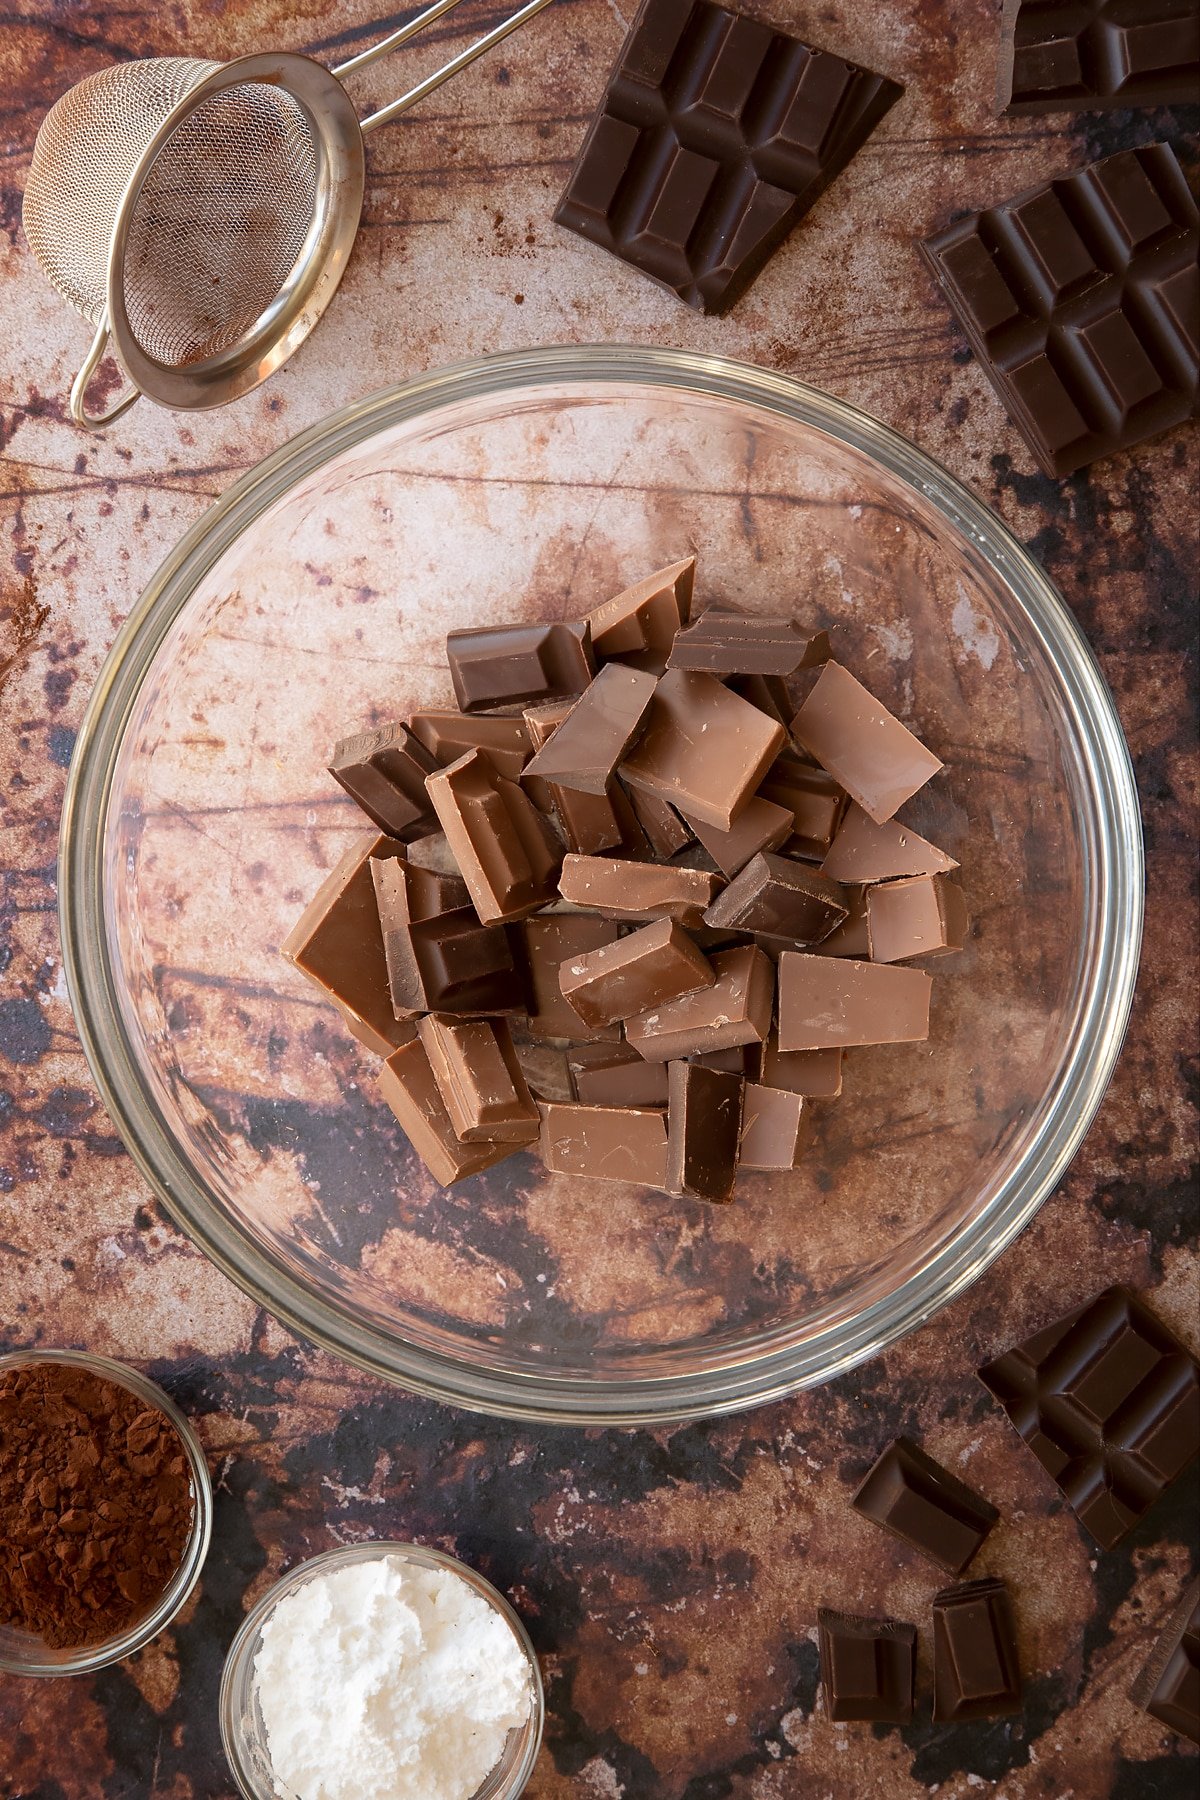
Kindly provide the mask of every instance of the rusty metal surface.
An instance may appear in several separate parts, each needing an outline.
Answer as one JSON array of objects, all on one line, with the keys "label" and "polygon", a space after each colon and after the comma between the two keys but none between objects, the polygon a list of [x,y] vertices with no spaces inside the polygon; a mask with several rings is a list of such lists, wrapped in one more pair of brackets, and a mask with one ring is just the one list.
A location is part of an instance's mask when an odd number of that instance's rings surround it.
[{"label": "rusty metal surface", "polygon": [[[729,319],[704,321],[548,219],[623,27],[624,0],[562,0],[520,37],[371,146],[365,230],[332,318],[269,386],[224,413],[183,418],[141,408],[99,441],[66,424],[62,398],[88,333],[41,281],[18,231],[19,199],[38,117],[63,86],[111,58],[167,51],[222,57],[274,44],[342,56],[370,38],[368,5],[193,0],[165,9],[20,1],[0,19],[1,197],[6,243],[0,285],[0,1344],[77,1343],[139,1362],[195,1416],[217,1476],[216,1538],[201,1591],[175,1629],[133,1662],[67,1689],[0,1678],[0,1800],[227,1800],[215,1713],[220,1659],[246,1604],[296,1558],[363,1535],[413,1536],[463,1554],[514,1595],[542,1654],[549,1692],[548,1742],[529,1792],[536,1800],[772,1800],[830,1795],[1172,1800],[1195,1792],[1196,1757],[1126,1695],[1194,1560],[1195,1472],[1113,1554],[1097,1555],[970,1373],[980,1359],[1113,1278],[1131,1281],[1195,1344],[1193,923],[1196,437],[1180,432],[1058,484],[1037,474],[915,256],[917,236],[1105,150],[1167,137],[1190,156],[1182,112],[997,121],[990,115],[997,9],[985,0],[892,0],[875,7],[776,0],[763,13],[908,84],[906,97]],[[650,1433],[535,1431],[454,1414],[390,1391],[287,1336],[212,1269],[154,1206],[97,1102],[71,1025],[55,925],[54,856],[64,773],[91,682],[117,627],[163,553],[234,476],[303,425],[370,388],[462,355],[536,342],[617,338],[709,348],[799,373],[903,429],[991,502],[1058,581],[1102,658],[1136,759],[1147,834],[1149,905],[1143,971],[1130,1036],[1105,1106],[1065,1183],[1018,1245],[950,1312],[855,1376],[741,1419]],[[905,1429],[1001,1505],[985,1566],[1013,1580],[1028,1698],[1019,1722],[932,1729],[926,1705],[903,1734],[830,1725],[816,1705],[816,1605],[890,1609],[925,1626],[938,1576],[847,1509],[850,1484],[883,1441]],[[403,80],[467,36],[456,15],[410,58]],[[386,62],[362,78],[363,102],[384,100],[402,79]]]}]

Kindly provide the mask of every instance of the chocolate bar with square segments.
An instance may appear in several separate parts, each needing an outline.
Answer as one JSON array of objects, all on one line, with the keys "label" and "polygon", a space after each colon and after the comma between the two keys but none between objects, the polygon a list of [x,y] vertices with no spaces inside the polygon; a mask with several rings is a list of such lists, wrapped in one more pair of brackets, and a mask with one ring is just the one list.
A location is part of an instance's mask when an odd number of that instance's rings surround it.
[{"label": "chocolate bar with square segments", "polygon": [[1009,116],[1088,108],[1153,106],[1200,100],[1200,17],[1192,0],[1092,0],[1006,0],[1001,22],[997,104]]}]

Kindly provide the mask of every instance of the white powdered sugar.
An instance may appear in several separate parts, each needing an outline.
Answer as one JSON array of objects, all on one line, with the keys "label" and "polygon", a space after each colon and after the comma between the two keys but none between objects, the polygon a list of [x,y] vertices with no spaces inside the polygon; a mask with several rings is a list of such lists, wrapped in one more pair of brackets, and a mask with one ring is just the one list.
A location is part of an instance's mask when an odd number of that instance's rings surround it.
[{"label": "white powdered sugar", "polygon": [[390,1556],[328,1569],[282,1598],[264,1626],[252,1673],[278,1793],[293,1800],[469,1800],[501,1758],[508,1732],[528,1718],[532,1697],[529,1672],[521,1647],[504,1619],[459,1575]]}]

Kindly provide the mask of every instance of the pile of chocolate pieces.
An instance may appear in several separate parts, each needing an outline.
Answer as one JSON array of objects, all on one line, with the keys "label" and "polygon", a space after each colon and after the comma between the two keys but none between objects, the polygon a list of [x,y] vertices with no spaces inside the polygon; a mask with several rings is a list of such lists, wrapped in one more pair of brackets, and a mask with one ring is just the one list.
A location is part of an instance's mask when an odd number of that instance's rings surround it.
[{"label": "pile of chocolate pieces", "polygon": [[577,620],[452,632],[446,651],[459,711],[430,711],[338,743],[329,767],[376,828],[353,844],[290,933],[282,952],[333,999],[356,1037],[383,1058],[382,1093],[437,1182],[449,1185],[536,1143],[549,1172],[627,1182],[718,1202],[731,1199],[737,1169],[791,1170],[802,1158],[809,1102],[838,1095],[845,1048],[928,1038],[931,976],[909,960],[962,947],[968,921],[952,858],[894,818],[897,811],[943,765],[832,656],[826,634],[807,635],[793,620],[712,607],[691,619],[694,558],[663,569]]}]

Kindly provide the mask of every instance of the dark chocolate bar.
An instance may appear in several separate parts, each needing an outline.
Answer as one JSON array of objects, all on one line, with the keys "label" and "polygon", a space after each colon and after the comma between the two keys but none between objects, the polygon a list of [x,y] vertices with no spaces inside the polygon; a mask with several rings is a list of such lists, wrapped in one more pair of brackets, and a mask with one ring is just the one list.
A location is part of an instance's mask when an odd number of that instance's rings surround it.
[{"label": "dark chocolate bar", "polygon": [[704,312],[721,313],[739,298],[774,251],[853,156],[903,91],[898,84],[707,0],[645,0],[626,41],[555,215],[557,222],[602,245]]},{"label": "dark chocolate bar", "polygon": [[1116,1544],[1200,1451],[1200,1369],[1192,1356],[1135,1295],[1115,1285],[980,1369],[980,1379],[1001,1403],[1015,1428],[1058,1484],[1081,1521],[1105,1549]]},{"label": "dark chocolate bar", "polygon": [[933,1607],[934,1645],[934,1697],[933,1718],[935,1722],[1001,1717],[1021,1711],[1021,1682],[1014,1620],[1008,1591],[1003,1580],[987,1578],[951,1587],[935,1596]]},{"label": "dark chocolate bar", "polygon": [[1199,213],[1171,146],[1160,143],[1114,155],[985,210],[964,216],[921,246],[990,381],[1045,473],[1061,477],[1104,456],[1128,449],[1196,415],[1200,357],[1197,318]]},{"label": "dark chocolate bar", "polygon": [[999,1517],[996,1508],[903,1436],[887,1447],[862,1481],[852,1500],[854,1508],[955,1575],[963,1573]]},{"label": "dark chocolate bar", "polygon": [[818,1611],[818,1631],[821,1677],[828,1716],[834,1721],[870,1721],[878,1723],[906,1724],[911,1721],[914,1704],[916,1660],[916,1631],[913,1625],[894,1620],[865,1618],[820,1607]]},{"label": "dark chocolate bar", "polygon": [[1012,116],[1087,108],[1152,106],[1200,100],[1200,16],[1192,0],[1104,0],[1005,0],[1001,29],[997,100],[1000,109]]},{"label": "dark chocolate bar", "polygon": [[1132,1690],[1131,1697],[1153,1716],[1200,1745],[1200,1580],[1192,1582],[1160,1636],[1150,1660]]}]

